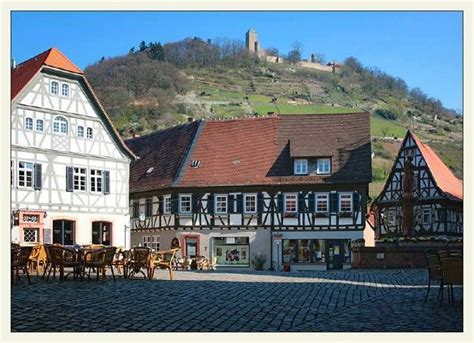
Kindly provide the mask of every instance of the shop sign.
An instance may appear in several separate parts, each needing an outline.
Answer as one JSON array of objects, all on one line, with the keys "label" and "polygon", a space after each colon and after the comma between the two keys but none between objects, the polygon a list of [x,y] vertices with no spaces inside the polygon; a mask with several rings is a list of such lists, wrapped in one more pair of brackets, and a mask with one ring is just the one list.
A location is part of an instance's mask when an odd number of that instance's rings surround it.
[{"label": "shop sign", "polygon": [[283,237],[283,234],[275,234],[273,237],[275,241],[281,241]]},{"label": "shop sign", "polygon": [[39,221],[39,215],[34,215],[24,214],[23,217],[23,222],[28,223],[38,223]]},{"label": "shop sign", "polygon": [[44,229],[43,232],[43,243],[46,244],[51,244],[51,230],[49,229]]}]

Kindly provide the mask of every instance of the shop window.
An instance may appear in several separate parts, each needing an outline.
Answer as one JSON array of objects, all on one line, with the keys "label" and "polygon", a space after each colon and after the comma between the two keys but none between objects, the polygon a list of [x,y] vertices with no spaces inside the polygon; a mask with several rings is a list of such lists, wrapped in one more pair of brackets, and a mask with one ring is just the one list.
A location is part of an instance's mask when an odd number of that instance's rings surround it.
[{"label": "shop window", "polygon": [[217,265],[228,266],[250,266],[250,265],[249,237],[220,237],[212,239],[212,257],[215,257]]},{"label": "shop window", "polygon": [[299,240],[298,249],[298,262],[304,263],[307,262],[311,262],[311,258],[310,241],[308,240]]},{"label": "shop window", "polygon": [[109,222],[93,222],[92,225],[92,243],[94,244],[111,245],[111,230],[112,224]]},{"label": "shop window", "polygon": [[325,257],[326,253],[325,242],[324,240],[311,240],[312,260],[313,263],[325,263],[326,261]]},{"label": "shop window", "polygon": [[283,259],[282,259],[284,263],[298,262],[297,247],[297,240],[283,240]]}]

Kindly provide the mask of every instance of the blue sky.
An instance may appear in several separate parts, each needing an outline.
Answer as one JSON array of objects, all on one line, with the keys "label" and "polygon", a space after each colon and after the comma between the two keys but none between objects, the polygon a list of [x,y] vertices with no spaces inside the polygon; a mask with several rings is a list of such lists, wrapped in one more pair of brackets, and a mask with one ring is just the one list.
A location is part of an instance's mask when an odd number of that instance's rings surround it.
[{"label": "blue sky", "polygon": [[328,59],[341,61],[350,56],[354,56],[367,66],[375,66],[389,74],[403,78],[410,87],[419,87],[429,96],[440,99],[447,108],[462,109],[462,12],[456,12],[13,12],[12,17],[12,52],[15,59],[20,62],[53,46],[61,50],[81,68],[97,61],[103,56],[110,57],[123,54],[142,40],[168,42],[196,36],[204,39],[222,37],[244,40],[244,33],[251,27],[257,30],[262,47],[276,47],[283,53],[287,53],[295,39],[303,44],[303,57],[308,59],[312,52],[321,52]]}]

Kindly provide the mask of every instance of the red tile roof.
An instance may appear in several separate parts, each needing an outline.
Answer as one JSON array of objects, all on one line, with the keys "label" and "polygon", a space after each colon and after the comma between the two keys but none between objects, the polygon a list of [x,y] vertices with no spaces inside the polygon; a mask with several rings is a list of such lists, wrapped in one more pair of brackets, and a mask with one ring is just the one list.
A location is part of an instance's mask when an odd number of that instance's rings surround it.
[{"label": "red tile roof", "polygon": [[44,65],[78,74],[83,74],[82,70],[79,68],[61,52],[55,48],[51,48],[35,56],[24,62],[17,65],[15,69],[12,70],[11,81],[11,99],[13,100],[28,83],[40,70]]},{"label": "red tile roof", "polygon": [[436,184],[442,192],[446,193],[451,196],[460,200],[463,200],[463,188],[462,181],[457,178],[453,173],[443,162],[433,150],[427,145],[421,142],[415,134],[411,132],[411,134],[419,149],[424,159],[427,164]]}]

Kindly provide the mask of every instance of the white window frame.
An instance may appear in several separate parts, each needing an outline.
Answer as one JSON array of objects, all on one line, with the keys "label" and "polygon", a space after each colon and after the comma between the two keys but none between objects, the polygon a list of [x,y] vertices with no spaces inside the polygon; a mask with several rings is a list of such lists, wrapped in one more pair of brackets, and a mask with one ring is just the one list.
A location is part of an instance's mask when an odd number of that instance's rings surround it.
[{"label": "white window frame", "polygon": [[[39,228],[23,228],[23,236],[22,238],[24,243],[27,244],[31,244],[38,243],[39,241]],[[25,238],[25,232],[27,231],[34,231],[34,241],[26,241]]]},{"label": "white window frame", "polygon": [[[34,128],[34,121],[32,117],[25,117],[25,130],[32,131]],[[32,125],[30,126],[29,127],[29,122]]]},{"label": "white window frame", "polygon": [[[179,213],[182,214],[192,214],[192,195],[190,194],[179,194]],[[189,198],[189,211],[183,211],[182,206],[183,208],[183,198]]]},{"label": "white window frame", "polygon": [[295,159],[294,162],[294,174],[297,175],[307,175],[308,173],[308,160],[306,159]]},{"label": "white window frame", "polygon": [[[57,95],[59,95],[60,88],[60,84],[59,82],[55,80],[51,80],[50,83],[50,94]],[[55,90],[54,92],[53,90],[53,85],[54,83],[56,87]]]},{"label": "white window frame", "polygon": [[86,138],[89,139],[93,139],[93,128],[91,127],[87,127],[86,132]]},{"label": "white window frame", "polygon": [[103,191],[103,186],[102,181],[103,175],[103,171],[99,169],[91,168],[90,171],[90,191],[93,193],[102,193]]},{"label": "white window frame", "polygon": [[[77,132],[77,137],[82,138],[84,138],[84,126],[80,125],[78,125],[76,131],[77,131],[76,134]],[[83,131],[81,132],[80,133],[80,128]]]},{"label": "white window frame", "polygon": [[[73,190],[79,192],[86,192],[87,190],[87,168],[83,167],[73,167]],[[76,188],[76,176],[78,180],[77,186],[78,184],[78,188]],[[81,183],[81,179],[84,180],[84,184],[82,187]],[[81,169],[85,170],[82,173]]]},{"label": "white window frame", "polygon": [[171,196],[169,195],[165,195],[163,198],[163,213],[166,214],[170,214],[171,212]]},{"label": "white window frame", "polygon": [[[425,225],[431,225],[432,223],[432,209],[430,208],[422,208],[422,224]],[[430,212],[428,214],[429,220],[427,221],[425,221],[425,214],[426,212]]]},{"label": "white window frame", "polygon": [[[298,193],[284,193],[284,214],[293,214],[291,215],[298,213]],[[288,206],[287,208],[288,202],[288,197],[295,197],[295,209],[292,211],[288,211]]]},{"label": "white window frame", "polygon": [[[69,123],[67,119],[65,117],[57,115],[53,120],[53,133],[63,135],[68,135],[69,129]],[[66,129],[65,132],[63,130],[64,124]],[[58,123],[57,130],[56,129],[56,123]],[[64,121],[63,121],[59,119],[64,119]]]},{"label": "white window frame", "polygon": [[[243,197],[243,212],[247,214],[253,214],[257,213],[257,195],[256,193],[252,193],[250,194],[244,194]],[[252,197],[253,198],[254,198],[255,209],[252,211],[248,211],[247,208],[246,203],[247,205],[247,199]]]},{"label": "white window frame", "polygon": [[[340,193],[339,194],[339,204],[338,209],[339,207],[339,212],[350,213],[348,212],[353,212],[353,193],[351,192],[342,192]],[[342,207],[343,197],[349,197],[350,201],[350,210],[344,210],[343,212]]]},{"label": "white window frame", "polygon": [[[61,83],[61,97],[68,98],[69,98],[70,90],[70,85],[66,83]],[[64,89],[65,85],[67,88],[66,87],[67,91],[67,94],[64,94],[64,91],[65,87]]]},{"label": "white window frame", "polygon": [[[32,162],[22,161],[18,161],[17,170],[17,177],[18,187],[25,188],[33,188],[34,186],[34,180],[33,176],[34,170],[34,165]],[[24,174],[24,185],[20,185],[20,173],[23,172]],[[31,186],[30,184],[29,186],[27,181],[29,177],[31,181]],[[24,167],[19,166],[22,162],[25,166]],[[26,166],[26,165],[31,165],[31,168],[27,167]]]},{"label": "white window frame", "polygon": [[[42,119],[36,119],[35,128],[36,131],[40,132],[44,132],[44,120]],[[38,124],[41,123],[41,129],[38,128]]]},{"label": "white window frame", "polygon": [[[329,193],[315,193],[315,212],[318,213],[328,213],[329,211]],[[326,209],[325,211],[321,210],[318,209],[318,204],[324,202],[326,203]],[[319,196],[325,197],[325,201],[323,200],[318,199]]]},{"label": "white window frame", "polygon": [[[228,195],[226,194],[215,194],[214,197],[214,213],[219,214],[224,214],[228,213],[229,208],[228,207]],[[225,206],[225,210],[222,210],[218,211],[218,201],[221,202],[223,201]],[[223,198],[220,200],[218,200],[218,198]],[[223,207],[222,204],[221,207]]]},{"label": "white window frame", "polygon": [[[316,163],[316,173],[319,175],[326,175],[331,174],[332,170],[331,162],[331,158],[327,157],[328,158],[317,158]],[[328,171],[322,171],[320,168],[320,162],[325,162],[323,161],[328,161],[328,165],[329,169]]]}]

